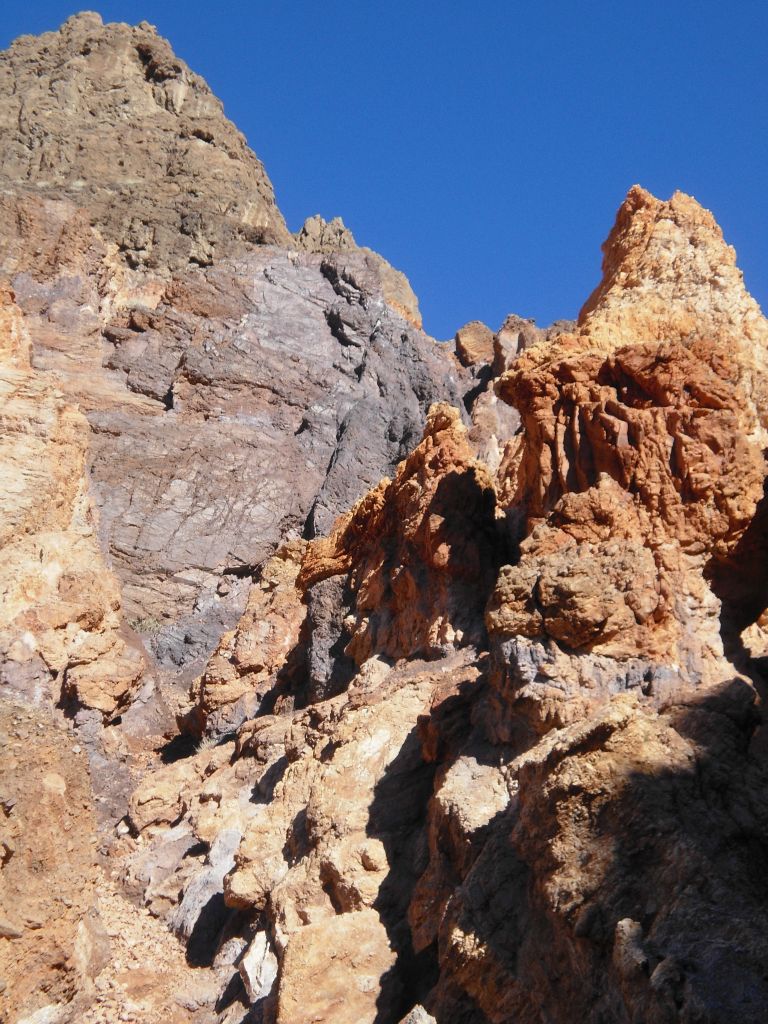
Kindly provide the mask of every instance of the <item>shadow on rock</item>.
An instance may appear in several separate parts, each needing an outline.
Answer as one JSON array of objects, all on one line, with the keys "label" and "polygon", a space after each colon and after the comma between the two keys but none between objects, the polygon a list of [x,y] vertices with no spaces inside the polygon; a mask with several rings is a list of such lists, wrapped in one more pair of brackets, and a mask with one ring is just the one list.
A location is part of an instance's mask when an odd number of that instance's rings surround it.
[{"label": "shadow on rock", "polygon": [[382,980],[375,1024],[396,1024],[414,1004],[420,1002],[435,982],[437,975],[437,964],[433,948],[419,955],[414,952],[407,916],[407,911],[413,889],[427,862],[426,813],[433,786],[435,767],[423,759],[418,731],[415,727],[408,734],[400,750],[376,786],[366,834],[380,840],[384,846],[390,869],[380,888],[374,907],[378,913],[397,956],[397,963]]},{"label": "shadow on rock", "polygon": [[570,1024],[576,1020],[589,1024],[763,1024],[768,997],[765,953],[768,948],[768,765],[753,737],[759,722],[750,685],[737,678],[710,690],[683,697],[660,715],[628,702],[608,702],[589,721],[559,733],[558,741],[532,753],[519,769],[519,808],[512,804],[494,823],[485,847],[451,901],[439,932],[441,977],[430,1007],[441,1024],[458,1019],[449,1011],[451,989],[470,994],[490,1022]]}]

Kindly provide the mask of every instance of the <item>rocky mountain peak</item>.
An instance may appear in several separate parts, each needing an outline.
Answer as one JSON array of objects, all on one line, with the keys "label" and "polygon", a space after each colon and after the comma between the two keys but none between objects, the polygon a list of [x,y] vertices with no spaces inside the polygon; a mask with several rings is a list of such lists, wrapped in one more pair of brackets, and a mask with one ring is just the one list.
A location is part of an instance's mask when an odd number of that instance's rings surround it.
[{"label": "rocky mountain peak", "polygon": [[579,332],[589,346],[605,351],[627,344],[664,340],[689,345],[705,339],[736,351],[740,382],[764,442],[767,404],[764,388],[768,369],[768,325],[758,304],[746,290],[733,247],[727,244],[713,215],[692,197],[678,191],[667,201],[661,201],[639,186],[632,187],[618,212],[615,223],[603,247],[603,279],[579,313]]},{"label": "rocky mountain peak", "polygon": [[360,251],[367,255],[379,278],[382,291],[388,303],[417,328],[421,328],[422,321],[417,298],[406,276],[400,271],[391,266],[382,256],[368,248],[358,246],[351,231],[346,227],[339,216],[327,221],[318,214],[308,218],[295,237],[299,249],[316,253],[340,253],[352,251]]},{"label": "rocky mountain peak", "polygon": [[356,243],[351,232],[340,217],[335,217],[331,220],[327,221],[319,215],[314,215],[306,219],[296,238],[299,247],[308,251],[317,252],[337,252],[357,248]]},{"label": "rocky mountain peak", "polygon": [[191,264],[206,265],[227,254],[242,252],[248,243],[292,244],[263,167],[201,77],[192,72],[151,25],[103,24],[99,14],[85,13],[70,18],[58,31],[17,39],[0,62],[0,127],[5,142],[0,160],[0,179],[5,187],[45,195],[55,191],[88,208],[91,220],[103,237],[130,266],[172,270]]}]

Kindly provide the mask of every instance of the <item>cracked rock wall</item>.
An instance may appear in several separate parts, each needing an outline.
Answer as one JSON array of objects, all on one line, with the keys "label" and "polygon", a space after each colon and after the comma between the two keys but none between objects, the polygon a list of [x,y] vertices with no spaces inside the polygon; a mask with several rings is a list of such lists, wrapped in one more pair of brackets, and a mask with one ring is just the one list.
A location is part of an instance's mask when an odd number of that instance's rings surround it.
[{"label": "cracked rock wall", "polygon": [[24,37],[0,58],[0,122],[8,142],[0,157],[0,458],[3,467],[0,584],[0,729],[7,761],[0,784],[0,1019],[29,1024],[133,1020],[154,1024],[488,1024],[763,1024],[768,997],[768,800],[765,463],[767,326],[712,215],[683,193],[664,201],[631,188],[604,247],[603,279],[577,319],[544,329],[511,314],[497,331],[475,321],[457,331],[455,353],[424,336],[411,286],[379,256],[358,246],[340,219],[309,218],[295,237],[286,230],[264,170],[205,85],[146,24],[109,26],[87,13],[40,38]]}]

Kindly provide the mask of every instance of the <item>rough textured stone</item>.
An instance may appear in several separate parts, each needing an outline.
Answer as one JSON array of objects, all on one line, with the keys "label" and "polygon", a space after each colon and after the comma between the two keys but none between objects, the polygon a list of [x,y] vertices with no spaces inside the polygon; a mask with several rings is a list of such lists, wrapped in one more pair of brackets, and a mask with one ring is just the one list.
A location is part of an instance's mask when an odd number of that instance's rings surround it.
[{"label": "rough textured stone", "polygon": [[375,254],[353,244],[296,243],[285,229],[263,169],[208,89],[148,26],[102,25],[97,14],[73,17],[59,32],[21,39],[5,54],[0,85],[0,120],[10,140],[0,160],[0,267],[13,282],[36,368],[55,374],[58,387],[87,414],[91,430],[88,458],[92,490],[99,506],[101,534],[122,585],[125,615],[168,668],[203,664],[220,635],[243,610],[246,589],[237,582],[267,559],[285,536],[321,531],[403,457],[419,437],[430,402],[444,397],[457,402],[463,389],[459,364],[417,329],[418,307],[406,280]]},{"label": "rough textured stone", "polygon": [[240,961],[238,967],[251,1003],[255,1003],[268,997],[271,993],[277,977],[278,963],[265,932],[259,932],[254,938]]},{"label": "rough textured stone", "polygon": [[[0,708],[0,746],[9,753],[0,785],[0,990],[20,1020],[95,1023],[129,1018],[152,1024],[282,1024],[304,1021],[448,1024],[763,1023],[768,996],[765,973],[768,756],[763,701],[768,634],[764,469],[767,328],[711,215],[681,193],[665,203],[632,188],[605,247],[604,278],[574,325],[508,317],[499,330],[462,329],[456,357],[421,334],[408,285],[336,221],[311,218],[296,237],[287,236],[262,169],[203,85],[148,27],[106,26],[87,14],[39,40],[21,39],[0,62],[0,119],[9,141],[0,159],[0,270],[12,283],[0,289],[0,451],[4,472],[1,580],[4,706]],[[189,705],[169,692],[121,617],[121,603],[155,658],[193,684]],[[93,814],[81,744],[89,756],[98,815]],[[167,735],[173,711],[195,739]]]},{"label": "rough textured stone", "polygon": [[70,698],[109,715],[130,698],[145,666],[140,650],[120,632],[120,596],[116,579],[106,566],[98,542],[93,504],[88,489],[86,459],[89,432],[86,420],[50,381],[34,373],[28,361],[27,337],[11,292],[6,288],[0,292],[0,329],[2,333],[0,373],[1,424],[0,455],[3,517],[0,532],[0,681],[33,702]]},{"label": "rough textured stone", "polygon": [[[747,851],[763,832],[763,810],[736,813],[751,839],[733,841],[729,815],[765,770],[765,764],[745,753],[752,697],[745,683],[732,683],[677,705],[659,717],[638,707],[630,698],[618,698],[579,724],[571,726],[519,762],[515,787],[519,800],[466,877],[442,923],[443,1013],[451,1005],[451,983],[465,987],[490,1020],[535,1019],[541,1008],[554,1020],[630,1020],[634,1013],[652,1021],[727,1020],[736,999],[742,1020],[759,1021],[765,983],[757,967],[766,927]],[[504,895],[496,913],[489,913],[487,901],[494,891]],[[533,990],[540,995],[536,1009],[530,1004]],[[726,786],[715,796],[711,787]]]},{"label": "rough textured stone", "polygon": [[0,742],[3,752],[0,791],[0,976],[3,980],[2,1011],[15,1021],[39,1012],[46,1006],[69,1005],[85,1009],[93,995],[95,980],[109,955],[109,943],[99,916],[97,898],[97,869],[94,862],[95,818],[84,754],[74,749],[66,728],[57,728],[49,712],[7,699],[0,703]]},{"label": "rough textured stone", "polygon": [[[363,922],[368,943],[386,935],[394,955],[385,978],[374,983],[381,1020],[398,1021],[417,1002],[438,1022],[538,1021],[543,1008],[551,1021],[712,1019],[746,985],[745,1019],[758,1021],[762,989],[756,958],[768,930],[743,852],[722,853],[722,811],[715,799],[688,815],[674,808],[687,801],[695,764],[728,765],[712,784],[736,788],[742,775],[762,780],[765,744],[751,738],[759,717],[750,683],[738,676],[720,595],[747,551],[760,551],[758,507],[763,471],[736,351],[713,342],[627,344],[607,353],[565,324],[546,334],[510,317],[503,330],[527,335],[495,386],[497,401],[517,401],[521,425],[495,471],[475,458],[472,441],[456,412],[437,405],[429,415],[423,440],[397,470],[338,520],[327,538],[312,539],[291,564],[279,602],[252,597],[265,618],[246,614],[222,653],[227,655],[284,623],[282,607],[294,607],[289,665],[254,685],[261,711],[239,728],[235,761],[259,799],[225,884],[225,897],[235,910],[258,919],[273,939],[280,970],[271,996],[284,1015],[321,975],[317,1014],[334,1019],[337,984],[349,989],[365,973],[350,951],[335,957],[320,937],[339,934],[339,949]],[[228,768],[216,767],[209,784],[223,795],[214,818],[205,817],[207,841],[242,806]],[[743,942],[701,940],[696,922],[707,921],[713,936],[728,933],[726,864],[739,865],[737,912]],[[761,796],[738,818],[759,846],[764,826]],[[686,882],[689,862],[715,886],[706,892]],[[492,372],[471,408],[491,393]]]},{"label": "rough textured stone", "polygon": [[637,185],[633,187],[619,210],[615,224],[603,248],[603,279],[579,314],[579,330],[594,350],[605,352],[644,342],[677,342],[688,347],[698,341],[711,342],[734,356],[738,380],[751,412],[760,425],[760,439],[764,438],[766,410],[766,353],[768,349],[768,326],[756,301],[746,292],[734,249],[726,244],[713,215],[684,193],[676,192],[668,202],[659,200]]},{"label": "rough textured stone", "polygon": [[436,1024],[435,1019],[420,1006],[416,1006],[403,1018],[400,1024]]},{"label": "rough textured stone", "polygon": [[460,328],[455,337],[456,354],[463,366],[470,366],[480,363],[492,363],[494,355],[494,335],[491,329],[480,321],[473,321]]},{"label": "rough textured stone", "polygon": [[486,601],[498,556],[494,514],[495,492],[487,469],[474,459],[457,410],[441,404],[431,409],[423,440],[399,468],[393,481],[385,480],[336,523],[328,539],[314,541],[306,553],[298,581],[305,588],[329,577],[349,574],[356,618],[345,650],[359,665],[375,654],[390,657],[436,655],[453,646],[481,642],[483,638],[479,614]]},{"label": "rough textured stone", "polygon": [[358,246],[351,232],[338,216],[327,223],[319,214],[307,219],[295,238],[298,247],[309,252],[320,253],[344,252],[354,250],[365,253],[368,263],[377,273],[382,292],[388,304],[397,311],[416,328],[423,327],[417,299],[406,276],[400,271],[393,267],[381,256],[368,248]]},{"label": "rough textured stone", "polygon": [[281,669],[285,675],[286,663],[299,639],[299,634],[306,612],[295,584],[305,546],[299,542],[282,547],[264,565],[250,591],[246,608],[236,628],[223,635],[202,676],[193,685],[191,694],[195,707],[188,720],[189,731],[200,732],[207,729],[220,732],[238,725],[247,717],[253,717],[258,710],[261,698],[274,686]]},{"label": "rough textured stone", "polygon": [[0,124],[5,142],[0,160],[0,177],[21,192],[69,197],[79,206],[86,197],[89,218],[119,258],[131,266],[149,266],[167,273],[191,263],[205,265],[252,242],[274,241],[286,245],[291,238],[275,205],[272,188],[263,168],[201,78],[189,70],[151,26],[103,25],[98,14],[88,13],[71,17],[60,30],[40,37],[22,36],[7,52],[0,71]]},{"label": "rough textured stone", "polygon": [[[303,1024],[308,1019],[326,1024],[374,1024],[377,1018],[382,980],[391,968],[394,960],[384,930],[374,910],[362,910],[341,915],[321,924],[310,924],[299,930],[292,938],[286,950],[284,959],[286,980],[281,984],[276,1024]],[[335,951],[332,958],[328,957],[329,946]]]},{"label": "rough textured stone", "polygon": [[[283,536],[327,529],[335,517],[403,457],[419,435],[430,402],[443,395],[458,397],[458,369],[434,343],[405,324],[373,289],[378,285],[363,256],[299,256],[266,248],[239,262],[177,278],[151,312],[123,308],[93,339],[98,359],[104,345],[104,369],[82,362],[82,374],[71,368],[65,384],[85,404],[92,432],[89,458],[92,486],[100,505],[101,529],[122,584],[127,617],[152,637],[154,649],[174,663],[208,654],[216,633],[243,609],[236,580],[269,557]],[[31,286],[25,279],[20,301],[27,314],[37,358],[47,358],[50,325],[41,325],[35,305],[49,301],[51,285]],[[84,374],[103,378],[109,394],[88,394]],[[218,593],[221,576],[234,580],[228,595]],[[169,647],[178,625],[182,635]]]}]

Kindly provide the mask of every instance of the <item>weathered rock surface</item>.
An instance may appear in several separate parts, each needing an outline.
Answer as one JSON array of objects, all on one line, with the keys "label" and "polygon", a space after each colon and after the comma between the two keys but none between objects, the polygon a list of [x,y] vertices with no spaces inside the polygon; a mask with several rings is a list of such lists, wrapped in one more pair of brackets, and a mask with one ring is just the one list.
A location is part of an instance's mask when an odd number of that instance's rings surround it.
[{"label": "weathered rock surface", "polygon": [[[93,252],[86,249],[78,274],[37,281],[26,271],[13,275],[14,288],[30,335],[35,365],[56,372],[61,387],[84,407],[92,429],[89,454],[92,491],[99,503],[102,534],[121,582],[128,619],[168,629],[155,644],[167,661],[188,660],[213,646],[217,632],[242,608],[241,578],[269,556],[283,536],[327,529],[334,517],[399,461],[418,438],[430,401],[445,396],[459,400],[459,369],[442,350],[394,314],[377,290],[377,277],[362,255],[320,257],[264,248],[239,261],[182,275],[166,286],[145,275],[133,289],[104,297],[87,268]],[[218,588],[222,575],[232,580],[222,618]],[[90,310],[101,308],[110,314],[97,317]]]},{"label": "weathered rock surface", "polygon": [[197,733],[206,730],[225,733],[228,727],[256,714],[262,698],[277,685],[278,675],[286,677],[294,666],[294,654],[306,614],[296,582],[305,546],[301,541],[281,547],[261,568],[257,582],[252,586],[245,610],[236,628],[223,635],[202,676],[191,688],[195,707],[189,718],[189,728]]},{"label": "weathered rock surface", "polygon": [[89,432],[86,418],[68,402],[51,381],[33,372],[28,361],[29,342],[20,312],[6,286],[0,293],[0,400],[1,404],[0,466],[3,516],[0,528],[0,682],[33,703],[71,699],[109,715],[129,700],[145,666],[140,649],[121,631],[120,596],[115,576],[106,567],[98,541],[95,516],[88,491],[86,461]]},{"label": "weathered rock surface", "polygon": [[[606,243],[605,280],[582,312],[576,330],[527,345],[496,384],[497,394],[520,409],[523,430],[508,446],[497,476],[499,505],[520,541],[520,559],[502,568],[486,613],[491,652],[488,690],[475,710],[488,738],[510,758],[503,771],[510,797],[461,883],[432,915],[442,973],[428,1005],[440,1019],[453,1019],[469,996],[483,1020],[727,1020],[740,993],[739,1015],[757,1021],[764,996],[754,952],[766,943],[766,919],[738,843],[731,847],[720,801],[704,782],[693,798],[690,779],[716,762],[729,797],[766,769],[754,690],[740,669],[762,684],[760,664],[745,661],[736,633],[761,615],[760,590],[744,565],[763,550],[761,505],[765,470],[760,450],[765,322],[744,290],[732,256],[710,216],[688,197],[677,195],[666,205],[633,188]],[[761,845],[765,826],[761,794],[742,826]],[[731,941],[730,905],[745,935],[744,944]],[[687,879],[708,878],[706,894]],[[728,280],[727,299],[713,282]],[[463,862],[454,855],[444,875]],[[695,816],[682,809],[700,800]],[[734,892],[725,878],[738,874]]]},{"label": "weathered rock surface", "polygon": [[[749,573],[738,583],[741,561],[762,551],[760,505],[764,475],[758,425],[735,342],[692,336],[672,342],[641,338],[612,348],[591,340],[588,311],[577,326],[539,333],[511,317],[503,330],[519,339],[488,378],[499,401],[515,401],[521,422],[496,470],[478,461],[458,414],[438,405],[429,416],[423,440],[397,470],[338,520],[328,536],[282,554],[284,569],[252,595],[252,608],[214,659],[195,696],[205,714],[206,688],[251,678],[257,717],[240,725],[233,761],[214,770],[205,786],[220,794],[216,820],[182,811],[182,822],[204,821],[204,843],[234,819],[245,832],[222,892],[233,913],[252,917],[280,966],[262,1010],[289,1021],[298,991],[317,988],[318,1019],[400,1020],[410,1007],[441,1022],[571,1021],[727,1021],[737,1000],[743,1019],[758,1022],[766,993],[758,962],[768,936],[759,872],[766,835],[764,726],[752,679],[761,684],[761,664],[735,645],[735,631],[758,620],[763,609]],[[352,993],[362,977],[371,977],[372,995],[348,1017],[335,1005],[337,985]],[[273,626],[293,644],[282,669],[269,660]],[[241,808],[250,786],[259,810],[243,823]],[[750,652],[762,651],[760,624],[750,627]],[[237,649],[258,651],[253,677]],[[707,317],[707,287],[695,301]],[[688,200],[694,224],[704,215]]]},{"label": "weathered rock surface", "polygon": [[377,273],[382,293],[388,304],[397,311],[417,329],[423,327],[417,299],[406,276],[400,271],[393,267],[379,254],[368,248],[358,246],[351,232],[338,216],[327,223],[319,214],[307,219],[295,238],[298,247],[309,252],[330,254],[338,252],[359,251],[365,255],[367,263]]},{"label": "weathered rock surface", "polygon": [[91,12],[71,17],[59,31],[19,38],[7,52],[0,71],[0,125],[5,143],[0,161],[0,179],[20,193],[69,198],[78,206],[87,204],[88,217],[119,259],[131,266],[149,266],[165,275],[191,263],[206,265],[231,252],[243,252],[249,243],[271,241],[286,245],[291,239],[275,203],[272,188],[262,166],[235,127],[223,115],[221,103],[146,21],[137,27],[119,24],[103,25],[99,15]]},{"label": "weathered rock surface", "polygon": [[[669,222],[657,202],[634,188],[623,206],[605,252],[608,281],[630,278],[637,283],[621,299],[590,300],[575,332],[527,349],[497,383],[497,392],[521,411],[524,432],[508,448],[500,480],[502,502],[515,518],[524,510],[526,521],[519,562],[502,570],[488,613],[489,628],[500,639],[552,637],[565,649],[601,653],[625,659],[639,656],[674,667],[684,680],[721,679],[733,670],[723,658],[719,601],[709,582],[720,566],[733,566],[763,495],[764,461],[758,443],[761,417],[749,396],[755,393],[759,356],[750,357],[748,379],[740,356],[746,344],[738,326],[720,316],[721,299],[708,278],[681,283],[686,308],[699,310],[702,318],[679,340],[649,340],[656,293],[653,284],[669,256],[667,239],[661,263],[643,262],[654,249],[654,235],[627,225],[632,211],[646,228],[649,207],[657,217],[651,222],[665,240]],[[733,257],[710,218],[687,196],[672,200],[679,231],[697,237],[707,264],[729,266]],[[620,323],[639,323],[637,341],[617,347],[609,326],[620,310]],[[754,304],[742,290],[732,308],[750,310]],[[650,311],[641,303],[646,291],[654,296]],[[618,251],[625,262],[615,266]]]},{"label": "weathered rock surface", "polygon": [[111,947],[98,910],[95,820],[85,757],[73,743],[65,728],[56,728],[50,713],[7,699],[0,703],[0,744],[4,753],[0,789],[0,994],[3,1020],[20,1020],[59,1003],[83,1009],[94,995],[94,982],[108,961]]},{"label": "weathered rock surface", "polygon": [[392,482],[386,478],[337,521],[329,537],[283,548],[265,566],[236,630],[225,635],[193,692],[197,707],[190,717],[190,727],[221,729],[221,724],[254,713],[270,689],[291,701],[315,702],[337,695],[363,666],[376,673],[401,658],[437,658],[459,647],[484,644],[483,611],[494,582],[503,544],[494,518],[494,487],[487,469],[475,460],[457,409],[436,404],[430,412],[422,441],[400,465]]},{"label": "weathered rock surface", "polygon": [[122,328],[106,361],[133,386],[167,402],[153,415],[132,416],[126,409],[94,411],[90,416],[94,432],[92,475],[102,499],[112,552],[136,614],[161,619],[164,606],[188,614],[211,600],[221,575],[247,573],[270,556],[281,537],[327,529],[333,519],[405,454],[419,433],[429,401],[446,391],[457,395],[454,368],[431,342],[413,332],[383,301],[364,290],[376,284],[359,257],[313,257],[266,250],[242,262],[177,280],[170,296],[155,309],[147,329]]},{"label": "weathered rock surface", "polygon": [[459,364],[418,330],[418,306],[406,279],[375,254],[354,244],[328,244],[305,229],[297,242],[286,232],[263,168],[203,83],[148,26],[102,25],[97,14],[73,17],[58,33],[20,39],[6,54],[0,87],[0,117],[10,141],[0,161],[0,268],[8,275],[24,317],[35,368],[53,373],[62,392],[86,413],[91,429],[88,457],[92,493],[99,507],[101,533],[122,586],[125,613],[168,666],[203,660],[243,607],[247,589],[240,580],[271,555],[283,537],[327,530],[335,517],[397,464],[419,438],[427,409],[438,398],[458,402],[463,388]]},{"label": "weathered rock surface", "polygon": [[[604,248],[604,279],[574,323],[544,329],[511,315],[496,333],[474,322],[459,330],[455,354],[422,335],[410,286],[381,258],[358,246],[342,222],[310,218],[295,237],[287,233],[262,168],[208,91],[148,26],[103,26],[98,15],[79,15],[57,33],[18,41],[0,64],[0,122],[9,138],[0,162],[0,355],[2,498],[0,593],[5,774],[0,782],[0,994],[21,1021],[211,1024],[508,1024],[718,1024],[765,1021],[767,936],[768,760],[763,704],[768,646],[764,491],[768,330],[711,215],[681,193],[664,203],[633,187]],[[168,695],[124,612],[159,662],[192,683],[189,702]],[[187,733],[157,749],[175,710]]]},{"label": "weathered rock surface", "polygon": [[494,335],[491,329],[480,321],[473,321],[460,328],[455,337],[455,345],[457,355],[463,366],[470,366],[480,363],[489,364],[493,362],[494,354]]},{"label": "weathered rock surface", "polygon": [[506,371],[513,367],[519,355],[527,348],[537,342],[546,343],[573,328],[571,321],[559,321],[547,328],[537,328],[534,321],[510,314],[495,334],[481,321],[473,321],[459,329],[455,338],[456,356],[461,365],[468,369],[472,382],[464,397],[464,404],[471,417],[470,441],[477,457],[495,474],[501,464],[507,442],[519,432],[521,422],[518,410],[498,395],[494,382]]},{"label": "weathered rock surface", "polygon": [[[689,346],[697,341],[712,342],[724,352],[734,353],[740,386],[760,427],[765,430],[766,404],[766,352],[768,348],[768,325],[756,301],[746,292],[734,249],[726,244],[714,217],[691,197],[677,191],[667,203],[635,185],[618,212],[616,223],[604,246],[603,279],[579,315],[580,334],[589,339],[589,348],[606,353],[628,344],[665,341]],[[755,435],[763,442],[763,432]]]},{"label": "weathered rock surface", "polygon": [[385,480],[336,523],[328,539],[318,540],[308,548],[298,580],[299,585],[310,589],[326,578],[349,573],[356,621],[348,625],[349,635],[346,651],[359,665],[374,655],[394,658],[437,655],[455,646],[482,643],[483,635],[478,626],[499,555],[494,512],[495,496],[490,474],[473,457],[457,409],[437,404],[430,412],[423,440],[400,466],[393,482]]}]

